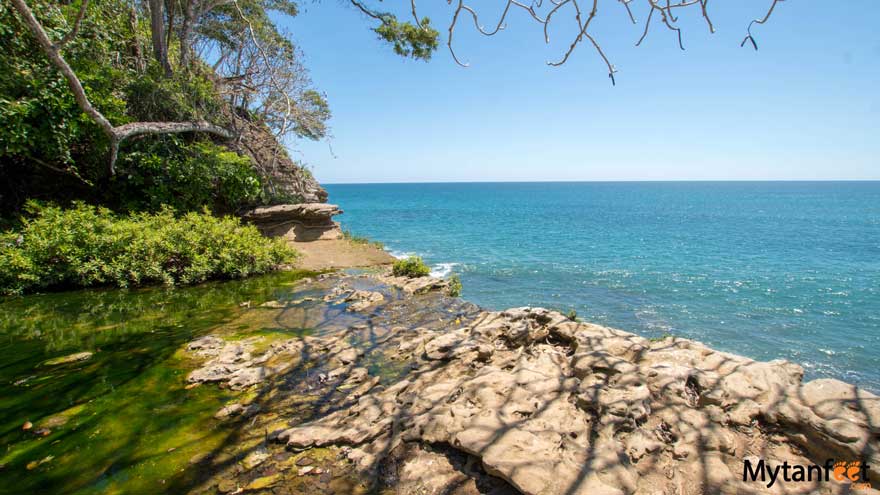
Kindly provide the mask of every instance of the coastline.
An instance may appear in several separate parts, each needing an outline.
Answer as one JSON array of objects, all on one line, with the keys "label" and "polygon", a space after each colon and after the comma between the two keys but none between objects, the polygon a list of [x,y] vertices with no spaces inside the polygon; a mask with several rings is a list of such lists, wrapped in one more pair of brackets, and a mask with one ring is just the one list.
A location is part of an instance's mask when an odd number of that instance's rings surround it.
[{"label": "coastline", "polygon": [[[449,284],[436,277],[395,277],[382,268],[397,258],[370,243],[347,240],[332,216],[342,212],[335,205],[313,204],[261,208],[251,213],[265,234],[283,238],[304,253],[298,268],[338,271],[318,278],[322,302],[344,305],[347,312],[364,313],[367,326],[330,320],[339,329],[316,338],[292,339],[276,350],[287,357],[270,367],[253,365],[278,359],[275,354],[234,365],[212,361],[189,376],[194,383],[219,381],[234,389],[248,388],[285,373],[292,361],[302,364],[304,346],[326,353],[328,379],[353,392],[354,401],[306,422],[272,430],[268,436],[295,453],[332,447],[372,487],[386,463],[410,465],[417,475],[397,486],[423,486],[431,471],[421,465],[430,446],[445,445],[481,464],[486,476],[499,478],[521,494],[742,493],[773,491],[779,465],[822,466],[831,459],[864,467],[864,480],[880,477],[880,397],[837,379],[804,380],[804,367],[784,360],[764,362],[713,349],[697,341],[673,337],[649,340],[632,333],[572,319],[554,310],[525,307],[490,312],[464,301],[440,304]],[[785,473],[783,493],[836,493],[842,486],[816,478],[789,479]],[[366,358],[379,370],[398,360],[406,363],[391,380],[361,365]],[[408,322],[407,313],[445,323],[431,329]],[[444,304],[469,307],[468,315],[449,320]],[[354,337],[365,328],[381,337],[370,346]],[[230,344],[220,339],[205,343],[222,357]],[[358,267],[378,268],[362,275],[342,274],[337,270]],[[403,326],[381,324],[389,310]],[[259,410],[282,415],[277,409],[259,405]]]},{"label": "coastline", "polygon": [[[376,483],[388,462],[411,474],[400,476],[397,494],[418,487],[421,493],[444,493],[439,488],[458,475],[479,484],[482,476],[502,479],[520,494],[719,493],[838,493],[850,484],[816,479],[801,482],[783,477],[747,480],[744,466],[775,468],[782,465],[823,466],[829,459],[864,464],[873,480],[880,478],[880,398],[833,378],[803,382],[803,368],[785,361],[762,362],[714,350],[698,342],[672,337],[653,341],[619,330],[571,320],[558,312],[532,307],[489,312],[456,298],[448,298],[438,278],[405,279],[382,272],[356,275],[327,274],[314,281],[324,303],[346,305],[346,313],[362,315],[361,323],[332,321],[333,331],[287,342],[292,357],[308,346],[311,358],[324,363],[329,387],[348,391],[348,403],[308,422],[268,430],[271,441],[289,451],[309,453],[330,449],[338,459],[319,469],[338,470],[343,462],[368,483]],[[480,464],[483,473],[453,468],[430,451],[442,445]],[[288,359],[278,373],[302,362]],[[254,374],[232,370],[232,380]],[[284,415],[266,403],[259,410]]]}]

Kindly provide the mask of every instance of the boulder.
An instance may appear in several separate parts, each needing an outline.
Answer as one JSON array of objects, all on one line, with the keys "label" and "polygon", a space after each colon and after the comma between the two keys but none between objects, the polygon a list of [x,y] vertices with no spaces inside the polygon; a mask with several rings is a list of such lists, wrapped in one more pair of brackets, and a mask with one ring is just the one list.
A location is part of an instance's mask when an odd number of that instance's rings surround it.
[{"label": "boulder", "polygon": [[322,203],[300,203],[298,204],[285,204],[256,208],[243,214],[242,219],[253,224],[265,235],[269,237],[278,237],[295,242],[308,242],[318,240],[333,240],[342,238],[342,233],[338,224],[332,220],[333,216],[343,213],[337,205]]}]

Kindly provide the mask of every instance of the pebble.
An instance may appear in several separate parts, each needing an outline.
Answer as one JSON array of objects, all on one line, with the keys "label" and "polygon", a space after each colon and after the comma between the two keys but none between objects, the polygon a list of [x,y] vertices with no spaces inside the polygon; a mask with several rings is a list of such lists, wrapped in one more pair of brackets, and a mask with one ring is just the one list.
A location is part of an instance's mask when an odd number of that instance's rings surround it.
[{"label": "pebble", "polygon": [[314,460],[307,456],[305,456],[300,458],[296,461],[296,465],[301,467],[304,466],[308,466],[314,463]]}]

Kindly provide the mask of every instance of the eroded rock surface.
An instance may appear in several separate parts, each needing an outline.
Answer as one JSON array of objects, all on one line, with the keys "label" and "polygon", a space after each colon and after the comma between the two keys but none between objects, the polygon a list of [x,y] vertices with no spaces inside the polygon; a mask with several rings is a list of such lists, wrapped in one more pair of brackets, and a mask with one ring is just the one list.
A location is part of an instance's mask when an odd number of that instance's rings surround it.
[{"label": "eroded rock surface", "polygon": [[[830,452],[842,459],[864,459],[877,477],[878,397],[832,379],[802,383],[802,368],[784,361],[760,362],[713,350],[696,342],[671,337],[655,343],[629,333],[595,325],[573,322],[561,314],[539,308],[518,308],[500,312],[485,312],[469,325],[447,333],[417,329],[396,346],[398,355],[420,354],[421,365],[404,379],[363,396],[351,407],[282,432],[276,437],[293,449],[350,444],[349,458],[364,470],[381,463],[382,455],[403,444],[447,445],[479,459],[485,469],[525,494],[751,493],[764,491],[764,485],[742,481],[743,458],[756,455],[770,463],[824,463]],[[826,483],[790,483],[780,493],[831,492],[841,487]]]},{"label": "eroded rock surface", "polygon": [[[290,486],[291,478],[312,488],[290,488],[291,492],[352,493],[358,490],[337,473],[351,471],[396,493],[440,493],[611,494],[845,493],[850,485],[838,482],[779,482],[769,489],[764,482],[743,481],[743,461],[765,461],[768,466],[824,464],[828,458],[868,463],[871,479],[879,479],[880,398],[837,380],[803,381],[803,368],[785,361],[760,362],[711,349],[697,342],[670,337],[656,342],[608,327],[573,321],[556,311],[527,307],[489,313],[446,295],[436,281],[420,282],[428,290],[405,290],[407,282],[391,280],[387,274],[319,276],[314,282],[324,293],[296,299],[325,315],[318,333],[258,346],[256,340],[207,336],[189,343],[186,351],[204,363],[189,376],[190,381],[213,381],[259,391],[260,405],[239,400],[223,407],[216,416],[227,424],[247,424],[255,446],[239,459],[239,465],[254,467],[236,479],[240,487],[274,476],[272,486]],[[291,317],[289,308],[266,306],[249,312]]]},{"label": "eroded rock surface", "polygon": [[290,241],[301,242],[341,239],[342,233],[337,223],[333,221],[331,217],[343,213],[337,205],[322,203],[300,203],[296,204],[283,204],[256,208],[241,215],[244,220],[254,224],[263,234],[272,237],[280,237]]},{"label": "eroded rock surface", "polygon": [[299,362],[300,354],[303,344],[299,339],[292,339],[271,344],[267,350],[258,356],[253,356],[253,339],[246,339],[238,341],[228,341],[216,336],[206,336],[187,344],[187,351],[206,360],[203,365],[187,375],[187,381],[191,383],[220,382],[235,390],[240,390],[264,381],[268,378],[286,371]]}]

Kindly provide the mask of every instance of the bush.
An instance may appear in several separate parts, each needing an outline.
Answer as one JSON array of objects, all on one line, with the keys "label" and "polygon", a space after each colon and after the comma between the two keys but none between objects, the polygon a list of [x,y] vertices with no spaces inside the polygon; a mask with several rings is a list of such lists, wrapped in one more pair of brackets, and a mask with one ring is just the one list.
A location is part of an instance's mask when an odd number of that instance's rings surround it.
[{"label": "bush", "polygon": [[206,205],[214,211],[227,213],[257,202],[261,192],[261,183],[248,158],[208,141],[184,143],[175,135],[136,144],[135,149],[129,150],[119,161],[120,174],[113,183],[113,189],[108,196],[118,198],[118,207],[133,211],[142,210],[159,211],[165,204],[179,211],[199,211]]},{"label": "bush", "polygon": [[448,295],[453,297],[457,297],[461,295],[462,288],[462,284],[459,276],[455,275],[449,278],[449,288]]},{"label": "bush", "polygon": [[20,228],[0,233],[0,293],[14,294],[49,288],[62,288],[107,285],[126,287],[157,283],[169,285],[199,283],[211,278],[239,278],[272,270],[281,264],[293,261],[295,252],[278,240],[264,238],[254,227],[241,225],[238,219],[231,217],[216,218],[207,211],[176,217],[168,207],[155,214],[141,213],[118,217],[106,209],[77,203],[70,210],[29,202],[26,207],[30,217],[22,219]]},{"label": "bush", "polygon": [[430,269],[423,261],[420,257],[413,256],[406,259],[394,261],[392,272],[394,276],[404,276],[414,278],[426,276],[430,273]]}]

